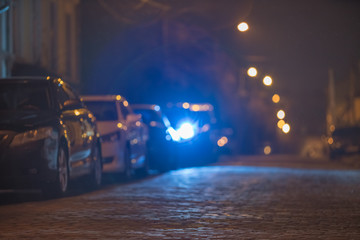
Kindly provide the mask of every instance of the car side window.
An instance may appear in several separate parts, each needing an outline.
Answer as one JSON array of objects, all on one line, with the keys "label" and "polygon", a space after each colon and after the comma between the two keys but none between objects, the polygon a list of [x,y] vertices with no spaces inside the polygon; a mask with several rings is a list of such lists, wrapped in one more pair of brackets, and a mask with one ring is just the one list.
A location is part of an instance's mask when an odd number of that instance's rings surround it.
[{"label": "car side window", "polygon": [[59,103],[61,108],[64,107],[65,103],[70,100],[75,101],[81,103],[79,98],[77,96],[68,85],[64,84],[59,86],[58,86],[57,90],[58,100],[59,98]]},{"label": "car side window", "polygon": [[120,109],[122,114],[125,120],[127,117],[130,113],[130,112],[129,110],[127,105],[126,107],[123,101],[120,105]]},{"label": "car side window", "polygon": [[57,87],[57,94],[60,107],[62,108],[67,100],[70,100],[70,96],[66,93],[62,87],[60,86],[61,87]]},{"label": "car side window", "polygon": [[70,98],[70,100],[75,100],[79,101],[79,99],[76,94],[68,85],[64,84],[63,87],[63,88],[66,93]]}]

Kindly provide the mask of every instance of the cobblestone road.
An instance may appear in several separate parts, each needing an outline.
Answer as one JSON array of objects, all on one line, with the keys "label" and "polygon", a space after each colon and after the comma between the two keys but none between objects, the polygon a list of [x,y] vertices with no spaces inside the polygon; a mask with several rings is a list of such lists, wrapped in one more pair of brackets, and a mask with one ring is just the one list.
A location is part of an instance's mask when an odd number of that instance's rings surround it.
[{"label": "cobblestone road", "polygon": [[[231,159],[216,166],[183,169],[131,182],[105,186],[103,189],[60,199],[34,201],[19,203],[8,203],[0,205],[0,239],[360,239],[360,171],[341,164],[314,163],[313,161],[295,160],[290,157],[274,158],[270,160],[253,158],[246,161]],[[258,166],[244,166],[250,163]]]}]

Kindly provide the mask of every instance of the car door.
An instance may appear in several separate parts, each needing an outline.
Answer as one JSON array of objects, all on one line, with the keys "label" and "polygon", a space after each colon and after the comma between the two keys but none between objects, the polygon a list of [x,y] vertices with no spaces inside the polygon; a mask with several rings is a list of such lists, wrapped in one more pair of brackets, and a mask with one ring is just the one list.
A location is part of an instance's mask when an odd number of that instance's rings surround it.
[{"label": "car door", "polygon": [[73,177],[87,173],[90,171],[91,162],[91,153],[92,149],[91,141],[89,141],[89,137],[92,132],[87,125],[89,123],[88,116],[87,116],[89,112],[84,108],[82,103],[75,93],[71,89],[67,84],[63,83],[57,86],[57,94],[61,112],[60,118],[65,127],[67,135],[69,150],[69,164],[70,176]]},{"label": "car door", "polygon": [[143,165],[145,158],[145,153],[143,149],[140,129],[139,127],[141,123],[140,121],[140,117],[138,117],[134,114],[129,106],[128,102],[125,100],[120,102],[120,109],[123,120],[126,124],[127,128],[127,136],[129,144],[130,144],[131,158],[133,166],[137,167],[141,167]]}]

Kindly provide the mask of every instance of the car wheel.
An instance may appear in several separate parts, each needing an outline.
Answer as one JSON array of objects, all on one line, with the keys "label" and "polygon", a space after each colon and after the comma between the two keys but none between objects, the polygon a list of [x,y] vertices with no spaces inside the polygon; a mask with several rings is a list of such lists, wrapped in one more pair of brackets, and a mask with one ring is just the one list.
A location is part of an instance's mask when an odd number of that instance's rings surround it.
[{"label": "car wheel", "polygon": [[69,177],[68,158],[66,152],[63,146],[60,146],[58,151],[57,162],[57,174],[55,182],[47,183],[44,184],[42,188],[43,194],[44,196],[49,198],[63,196],[67,194],[68,193],[69,185]]},{"label": "car wheel", "polygon": [[129,147],[126,147],[124,153],[124,163],[125,165],[124,176],[126,179],[130,179],[132,176],[132,171],[130,155],[130,151]]},{"label": "car wheel", "polygon": [[69,185],[69,176],[68,159],[65,151],[63,147],[61,147],[59,148],[58,157],[58,180],[57,178],[58,192],[62,195],[63,195],[67,193]]},{"label": "car wheel", "polygon": [[92,187],[98,188],[101,186],[102,182],[102,163],[100,147],[98,145],[95,147],[93,159],[94,160],[94,164],[92,172]]},{"label": "car wheel", "polygon": [[168,160],[169,162],[168,167],[168,171],[172,170],[176,170],[178,167],[178,159],[176,155],[170,152],[168,154]]},{"label": "car wheel", "polygon": [[149,157],[147,152],[146,151],[145,156],[144,164],[141,168],[137,169],[136,170],[136,175],[140,177],[147,176],[149,173]]}]

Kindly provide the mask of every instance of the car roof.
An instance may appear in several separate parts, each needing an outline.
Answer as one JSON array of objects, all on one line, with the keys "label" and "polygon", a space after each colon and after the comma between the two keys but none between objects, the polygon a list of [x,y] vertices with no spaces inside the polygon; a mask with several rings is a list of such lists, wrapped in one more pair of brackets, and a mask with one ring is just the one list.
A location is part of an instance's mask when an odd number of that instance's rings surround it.
[{"label": "car roof", "polygon": [[56,77],[46,76],[16,76],[14,77],[0,78],[0,82],[39,82],[44,81],[44,82],[52,80],[57,79]]},{"label": "car roof", "polygon": [[81,98],[84,101],[124,101],[126,100],[123,96],[119,95],[82,95]]},{"label": "car roof", "polygon": [[200,103],[182,102],[178,102],[176,103],[169,103],[167,104],[168,108],[173,108],[188,109],[189,111],[200,112],[210,112],[214,110],[214,108],[212,104],[208,103]]},{"label": "car roof", "polygon": [[[144,109],[158,111],[160,110],[160,106],[155,104],[131,104],[131,107],[134,109]],[[159,110],[156,110],[157,109]]]}]

